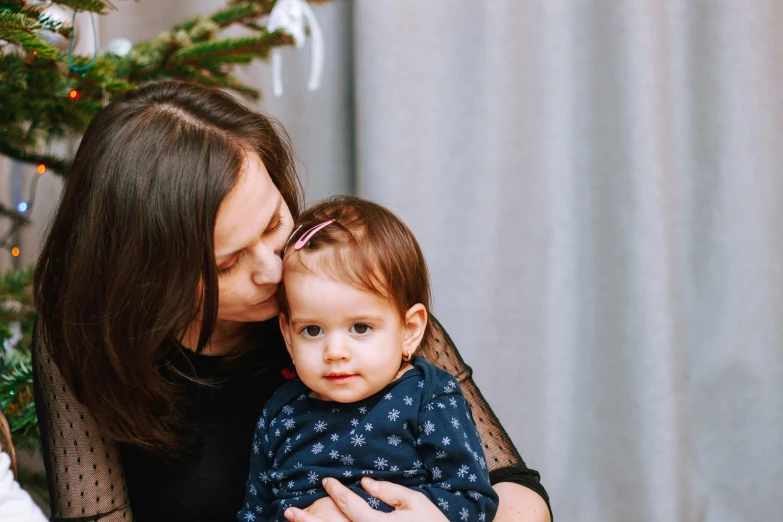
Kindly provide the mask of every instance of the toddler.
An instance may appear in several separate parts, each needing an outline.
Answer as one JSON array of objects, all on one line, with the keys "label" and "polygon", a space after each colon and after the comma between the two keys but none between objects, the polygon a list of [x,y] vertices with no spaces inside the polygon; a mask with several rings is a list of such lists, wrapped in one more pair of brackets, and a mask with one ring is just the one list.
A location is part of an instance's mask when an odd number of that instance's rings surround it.
[{"label": "toddler", "polygon": [[359,481],[364,476],[397,483],[424,493],[450,521],[493,520],[499,501],[491,486],[481,443],[467,402],[453,376],[414,353],[426,350],[432,332],[428,320],[430,292],[425,260],[411,231],[386,208],[358,197],[342,196],[318,204],[304,212],[283,253],[283,281],[278,295],[282,333],[299,377],[280,388],[267,404],[256,428],[244,506],[237,516],[239,521],[284,520],[283,513],[290,506],[305,508],[327,495],[320,482],[326,477],[337,478],[377,509],[389,512],[393,508],[364,492]]}]

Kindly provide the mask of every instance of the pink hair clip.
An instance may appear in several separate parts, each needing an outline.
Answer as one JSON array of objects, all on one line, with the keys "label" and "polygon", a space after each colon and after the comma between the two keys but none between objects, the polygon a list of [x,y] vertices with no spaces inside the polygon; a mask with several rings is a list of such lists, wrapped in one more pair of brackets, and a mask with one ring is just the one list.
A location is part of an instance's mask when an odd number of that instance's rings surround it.
[{"label": "pink hair clip", "polygon": [[315,226],[308,231],[299,238],[294,245],[294,250],[299,250],[304,247],[315,234],[319,231],[335,221],[335,219],[331,219]]}]

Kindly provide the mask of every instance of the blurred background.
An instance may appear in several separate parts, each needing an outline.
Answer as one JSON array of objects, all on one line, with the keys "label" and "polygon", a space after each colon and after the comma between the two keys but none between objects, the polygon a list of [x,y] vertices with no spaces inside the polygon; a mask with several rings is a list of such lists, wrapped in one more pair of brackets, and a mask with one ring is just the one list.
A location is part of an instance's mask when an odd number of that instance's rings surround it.
[{"label": "blurred background", "polygon": [[[596,0],[337,0],[313,6],[325,37],[325,68],[319,90],[309,91],[310,46],[283,49],[283,95],[273,95],[270,65],[257,62],[237,74],[265,94],[257,106],[281,121],[292,136],[309,202],[332,194],[354,192],[385,204],[407,222],[421,242],[432,274],[435,313],[475,372],[474,377],[529,466],[540,471],[558,521],[756,521],[780,519],[783,508],[783,238],[783,6],[779,0],[647,0],[616,2]],[[186,18],[222,7],[223,0],[117,1],[117,10],[96,18],[99,49],[118,37],[135,42],[151,39]],[[18,232],[19,257],[0,250],[0,269],[31,264],[61,185],[57,176],[41,175],[30,225]],[[35,168],[0,157],[0,200],[15,207],[35,176]]]}]

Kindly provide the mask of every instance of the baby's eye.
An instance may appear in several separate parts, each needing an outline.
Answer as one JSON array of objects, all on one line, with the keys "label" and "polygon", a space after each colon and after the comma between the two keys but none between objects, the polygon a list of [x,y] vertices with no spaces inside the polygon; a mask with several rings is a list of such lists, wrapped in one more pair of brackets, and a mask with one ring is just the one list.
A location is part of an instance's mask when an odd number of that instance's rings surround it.
[{"label": "baby's eye", "polygon": [[357,323],[352,325],[350,331],[355,334],[360,335],[365,335],[371,331],[372,329],[370,326],[364,323]]},{"label": "baby's eye", "polygon": [[311,337],[313,338],[319,336],[322,331],[322,329],[318,326],[310,325],[303,328],[302,331],[305,337]]}]

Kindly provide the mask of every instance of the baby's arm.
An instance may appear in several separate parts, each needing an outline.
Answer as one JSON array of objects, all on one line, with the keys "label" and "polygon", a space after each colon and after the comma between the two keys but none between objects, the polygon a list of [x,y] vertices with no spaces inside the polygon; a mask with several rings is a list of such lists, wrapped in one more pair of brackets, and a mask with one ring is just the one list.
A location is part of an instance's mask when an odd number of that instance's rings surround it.
[{"label": "baby's arm", "polygon": [[250,469],[246,485],[245,501],[241,509],[237,514],[237,520],[243,522],[270,520],[275,516],[272,504],[274,497],[272,490],[272,477],[270,477],[271,468],[268,458],[269,447],[266,443],[266,427],[267,419],[263,415],[256,426],[250,461]]},{"label": "baby's arm", "polygon": [[483,450],[468,404],[455,381],[445,387],[445,392],[424,403],[419,414],[419,435],[417,448],[423,467],[429,471],[432,477],[432,483],[417,487],[434,502],[451,521],[475,520],[492,521],[498,508],[498,498],[490,483]]}]

